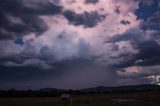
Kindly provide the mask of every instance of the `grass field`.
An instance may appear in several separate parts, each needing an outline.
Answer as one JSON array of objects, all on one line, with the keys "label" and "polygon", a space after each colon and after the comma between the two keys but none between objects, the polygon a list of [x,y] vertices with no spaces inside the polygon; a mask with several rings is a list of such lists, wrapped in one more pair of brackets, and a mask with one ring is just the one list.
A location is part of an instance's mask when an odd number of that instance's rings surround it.
[{"label": "grass field", "polygon": [[[160,106],[160,92],[143,92],[139,93],[133,93],[109,94],[101,94],[83,95],[73,95],[73,99],[72,106]],[[71,106],[70,101],[64,101],[59,97],[30,97],[16,98],[12,98],[6,97],[8,98],[0,98],[0,106]]]}]

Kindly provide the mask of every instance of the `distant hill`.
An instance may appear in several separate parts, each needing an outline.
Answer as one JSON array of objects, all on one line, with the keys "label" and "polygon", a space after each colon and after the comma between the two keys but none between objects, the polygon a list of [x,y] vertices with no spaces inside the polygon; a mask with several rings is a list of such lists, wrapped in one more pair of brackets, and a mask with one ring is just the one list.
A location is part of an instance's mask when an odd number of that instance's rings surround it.
[{"label": "distant hill", "polygon": [[131,85],[125,86],[111,87],[100,86],[93,88],[89,88],[80,90],[80,91],[85,92],[117,92],[122,91],[124,92],[127,91],[125,92],[130,91],[155,91],[156,89],[156,91],[160,90],[160,86],[158,85],[144,84],[142,85]]},{"label": "distant hill", "polygon": [[68,90],[52,88],[45,88],[37,90],[18,90],[14,89],[6,90],[0,90],[0,97],[27,97],[25,96],[34,97],[32,96],[38,97],[59,96],[59,95],[64,93],[75,94],[84,94],[101,93],[121,93],[128,92],[126,93],[131,92],[138,92],[155,91],[160,91],[160,86],[158,85],[142,84],[144,85],[130,85],[126,86],[110,87],[100,86],[92,88],[88,88],[79,90]]},{"label": "distant hill", "polygon": [[43,89],[39,89],[38,91],[43,92],[59,92],[66,91],[62,89],[50,88],[41,88]]}]

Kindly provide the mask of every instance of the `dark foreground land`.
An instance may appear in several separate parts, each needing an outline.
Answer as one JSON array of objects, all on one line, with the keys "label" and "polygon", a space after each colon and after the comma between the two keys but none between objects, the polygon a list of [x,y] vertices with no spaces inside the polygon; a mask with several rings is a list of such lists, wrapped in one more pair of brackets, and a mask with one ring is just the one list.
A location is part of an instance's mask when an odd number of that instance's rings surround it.
[{"label": "dark foreground land", "polygon": [[143,92],[117,93],[113,93],[89,94],[73,94],[72,97],[72,105],[71,104],[69,100],[63,100],[59,97],[61,96],[51,97],[1,97],[0,100],[0,106],[155,106],[160,106],[160,91],[147,91]]}]

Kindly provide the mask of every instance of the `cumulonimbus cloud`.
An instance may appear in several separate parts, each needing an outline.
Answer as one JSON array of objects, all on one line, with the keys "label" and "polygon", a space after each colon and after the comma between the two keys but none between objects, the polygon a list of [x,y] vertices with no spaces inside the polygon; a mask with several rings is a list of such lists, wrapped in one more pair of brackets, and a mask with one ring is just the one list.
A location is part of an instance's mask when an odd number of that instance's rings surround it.
[{"label": "cumulonimbus cloud", "polygon": [[[107,84],[108,79],[103,76],[102,73],[108,74],[114,76],[114,84],[125,83],[125,81],[115,83],[117,79],[124,77],[133,73],[136,66],[141,68],[148,66],[152,68],[153,65],[159,65],[160,41],[158,35],[159,35],[159,31],[155,29],[144,29],[140,27],[145,23],[150,23],[155,24],[155,20],[158,24],[157,17],[160,15],[156,14],[150,17],[145,22],[143,19],[139,18],[136,12],[140,7],[139,3],[143,1],[135,0],[73,0],[49,0],[45,1],[41,0],[35,1],[31,0],[25,1],[27,0],[2,0],[0,3],[0,15],[2,18],[0,22],[0,49],[2,50],[0,54],[0,66],[6,69],[11,69],[18,70],[27,67],[33,71],[35,68],[41,71],[53,71],[51,75],[56,74],[60,78],[52,78],[48,79],[56,83],[55,79],[64,84],[66,78],[69,82],[77,78],[70,78],[71,76],[84,75],[85,71],[80,72],[79,67],[83,66],[82,70],[86,70],[86,77],[92,75],[91,68],[87,69],[87,67],[95,67],[98,71],[98,67],[103,70],[99,72],[94,69],[93,76],[98,76],[96,80],[105,81]],[[141,76],[136,74],[137,81],[140,81]],[[92,77],[86,85],[91,82],[95,81],[93,77]],[[155,3],[147,3],[148,7]],[[147,76],[150,76],[154,73],[147,73]],[[73,72],[73,75],[66,74],[66,73]],[[69,85],[73,87],[74,83],[73,82]],[[140,70],[136,70],[138,74],[140,73]],[[78,78],[81,83],[80,76],[79,78]],[[78,70],[74,72],[72,70]],[[70,66],[75,66],[74,68]]]}]

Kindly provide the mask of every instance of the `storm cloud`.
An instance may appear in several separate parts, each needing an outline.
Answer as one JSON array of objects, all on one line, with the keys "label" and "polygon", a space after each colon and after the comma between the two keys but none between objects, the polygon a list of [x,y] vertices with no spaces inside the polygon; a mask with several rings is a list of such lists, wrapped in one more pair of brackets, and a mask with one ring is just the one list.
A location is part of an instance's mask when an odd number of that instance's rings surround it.
[{"label": "storm cloud", "polygon": [[70,10],[66,11],[65,10],[64,15],[68,20],[71,24],[79,26],[77,25],[84,25],[86,27],[93,27],[97,25],[99,23],[97,22],[101,22],[106,16],[104,15],[100,15],[95,11],[88,13],[89,12],[85,12],[82,14],[77,14],[72,11],[68,11]]},{"label": "storm cloud", "polygon": [[91,3],[95,4],[100,1],[98,0],[86,0],[85,3]]},{"label": "storm cloud", "polygon": [[47,15],[53,15],[61,13],[62,9],[62,7],[56,4],[52,3],[48,1],[44,2],[41,2],[41,0],[38,1],[40,2],[34,2],[30,1],[26,2],[22,0],[1,0],[0,3],[0,18],[1,16],[0,25],[0,39],[10,39],[16,36],[22,36],[26,35],[30,33],[35,33],[39,36],[42,33],[48,29],[48,27],[44,21],[40,18],[40,16]]},{"label": "storm cloud", "polygon": [[159,15],[158,1],[148,0],[144,2],[140,0],[64,0],[36,0],[38,1],[30,0],[0,0],[0,51],[0,82],[1,88],[7,89],[12,87],[24,89],[31,88],[53,87],[57,88],[76,89],[97,86],[112,86],[132,84],[155,83],[155,80],[160,74],[158,70],[160,66],[160,48]]}]

